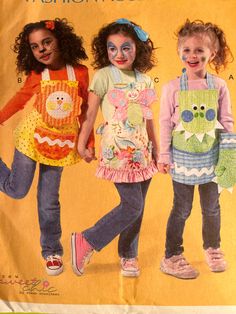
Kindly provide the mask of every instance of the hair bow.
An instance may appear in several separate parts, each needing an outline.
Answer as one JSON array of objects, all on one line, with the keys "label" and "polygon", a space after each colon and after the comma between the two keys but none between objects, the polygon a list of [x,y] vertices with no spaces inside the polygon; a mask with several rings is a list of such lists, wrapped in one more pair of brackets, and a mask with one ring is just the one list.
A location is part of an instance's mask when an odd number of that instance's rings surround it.
[{"label": "hair bow", "polygon": [[123,18],[116,20],[115,23],[120,24],[126,24],[131,25],[136,33],[137,36],[141,41],[146,42],[149,37],[149,35],[143,30],[139,27],[140,26],[135,25],[128,20],[124,18]]},{"label": "hair bow", "polygon": [[55,22],[52,20],[47,20],[49,21],[45,21],[45,27],[50,30],[54,30],[55,28]]}]

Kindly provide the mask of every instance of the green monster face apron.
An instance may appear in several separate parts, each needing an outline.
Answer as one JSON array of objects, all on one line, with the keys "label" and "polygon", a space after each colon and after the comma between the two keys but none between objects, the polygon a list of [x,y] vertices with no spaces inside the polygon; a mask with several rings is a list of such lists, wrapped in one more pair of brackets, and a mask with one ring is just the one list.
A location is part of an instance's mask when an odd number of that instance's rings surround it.
[{"label": "green monster face apron", "polygon": [[184,72],[180,80],[179,107],[180,123],[173,132],[172,148],[174,168],[172,170],[172,179],[181,183],[193,185],[206,183],[211,181],[215,176],[214,169],[218,159],[218,134],[216,133],[216,129],[224,129],[217,120],[218,98],[218,91],[214,86],[213,76],[207,73],[206,81],[207,80],[208,89],[204,90],[188,90],[187,76]]}]

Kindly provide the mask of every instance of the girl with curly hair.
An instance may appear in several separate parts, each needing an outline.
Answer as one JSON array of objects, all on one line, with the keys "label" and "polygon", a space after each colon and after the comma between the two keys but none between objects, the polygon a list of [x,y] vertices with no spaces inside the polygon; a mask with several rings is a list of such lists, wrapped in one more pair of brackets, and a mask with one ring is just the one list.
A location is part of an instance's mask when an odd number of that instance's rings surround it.
[{"label": "girl with curly hair", "polygon": [[202,227],[203,246],[207,263],[211,271],[216,272],[226,271],[226,263],[223,252],[220,248],[220,229],[221,225],[219,195],[220,188],[227,188],[232,187],[236,180],[236,138],[233,132],[233,119],[229,91],[225,81],[219,77],[208,72],[208,65],[214,69],[216,73],[225,68],[228,62],[233,59],[223,31],[220,27],[210,22],[206,23],[200,20],[191,21],[187,20],[177,32],[178,53],[185,67],[181,76],[164,85],[161,98],[160,121],[160,152],[158,164],[158,168],[161,173],[171,172],[174,195],[173,207],[168,220],[166,234],[165,255],[162,260],[160,268],[165,273],[181,279],[194,279],[200,274],[184,257],[183,236],[186,221],[191,212],[195,186],[198,185],[203,220]]},{"label": "girl with curly hair", "polygon": [[79,136],[78,149],[81,156],[86,156],[86,143],[93,126],[100,105],[105,122],[96,131],[102,135],[100,155],[97,177],[113,181],[121,199],[120,204],[103,217],[92,227],[80,233],[73,233],[71,241],[72,247],[72,264],[74,272],[78,275],[82,275],[84,267],[94,250],[100,251],[119,234],[118,251],[120,258],[122,276],[138,276],[140,272],[138,264],[138,245],[140,229],[142,221],[146,195],[152,177],[157,171],[156,163],[157,157],[157,142],[152,117],[151,104],[156,100],[152,79],[144,73],[154,66],[153,53],[154,49],[153,44],[147,33],[134,23],[126,19],[120,19],[103,27],[93,41],[92,46],[94,57],[94,67],[98,69],[89,88],[90,89],[87,114]]},{"label": "girl with curly hair", "polygon": [[[79,62],[88,58],[82,44],[82,38],[76,35],[66,19],[58,19],[52,20],[44,20],[26,25],[15,41],[14,50],[17,54],[17,71],[27,75],[24,85],[16,94],[0,111],[0,124],[4,122],[20,110],[24,108],[28,101],[35,95],[34,108],[19,124],[14,133],[16,147],[11,169],[8,168],[4,162],[0,159],[0,190],[7,195],[16,199],[23,198],[29,190],[34,176],[37,161],[39,165],[38,194],[37,192],[39,223],[41,232],[40,242],[42,249],[42,255],[46,262],[46,270],[48,275],[59,275],[63,270],[62,258],[63,250],[60,240],[61,235],[59,189],[63,167],[74,164],[81,160],[77,150],[77,143],[79,130],[82,124],[87,105],[88,69]],[[87,154],[86,161],[92,161],[94,154],[94,142],[92,132],[86,143]]]}]

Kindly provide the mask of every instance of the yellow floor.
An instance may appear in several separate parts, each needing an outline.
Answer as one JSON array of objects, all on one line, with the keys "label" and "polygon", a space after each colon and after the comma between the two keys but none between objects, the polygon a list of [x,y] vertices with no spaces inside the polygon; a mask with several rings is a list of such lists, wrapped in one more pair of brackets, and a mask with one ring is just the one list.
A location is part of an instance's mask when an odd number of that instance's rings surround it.
[{"label": "yellow floor", "polygon": [[[90,226],[107,211],[117,204],[118,197],[111,183],[96,179],[93,175],[95,168],[95,163],[91,166],[83,164],[65,169],[61,189],[62,217],[63,237],[65,272],[57,277],[49,277],[45,274],[43,261],[40,256],[39,235],[35,201],[36,193],[36,179],[28,196],[23,200],[15,201],[1,195],[0,200],[1,204],[0,219],[1,223],[0,240],[1,254],[0,291],[1,299],[14,301],[44,303],[83,304],[115,304],[177,306],[196,305],[236,305],[236,256],[235,243],[236,239],[235,214],[236,194],[230,194],[225,190],[221,196],[222,210],[222,244],[229,266],[225,273],[211,273],[206,265],[202,248],[201,231],[201,217],[197,192],[195,198],[193,212],[187,223],[184,236],[186,258],[200,271],[199,279],[186,281],[176,279],[160,272],[159,263],[164,251],[165,227],[172,201],[171,183],[169,177],[158,174],[154,178],[148,194],[144,219],[140,238],[139,259],[141,270],[141,276],[137,279],[124,278],[119,275],[119,262],[117,252],[117,238],[100,252],[95,254],[82,277],[77,277],[72,271],[70,264],[70,234],[74,231],[79,231]],[[80,184],[78,177],[84,184]],[[85,185],[89,180],[89,186]]]}]

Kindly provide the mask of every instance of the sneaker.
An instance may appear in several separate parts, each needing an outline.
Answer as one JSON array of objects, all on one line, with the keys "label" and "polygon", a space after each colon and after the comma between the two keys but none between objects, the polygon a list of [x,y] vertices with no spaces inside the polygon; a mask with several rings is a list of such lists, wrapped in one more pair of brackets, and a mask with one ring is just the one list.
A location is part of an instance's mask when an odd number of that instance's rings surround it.
[{"label": "sneaker", "polygon": [[49,255],[46,259],[46,271],[48,275],[53,276],[59,275],[59,274],[63,272],[63,264],[61,256],[57,255]]},{"label": "sneaker", "polygon": [[93,249],[92,247],[86,240],[81,233],[73,233],[71,237],[72,260],[72,266],[73,270],[76,274],[80,276],[83,274],[85,265],[88,264],[93,253]]},{"label": "sneaker", "polygon": [[121,274],[126,277],[138,277],[140,273],[140,270],[138,264],[138,259],[136,258],[121,258],[120,262],[121,264]]},{"label": "sneaker", "polygon": [[199,272],[190,265],[182,254],[178,255],[175,255],[169,258],[162,257],[164,258],[161,261],[160,267],[161,271],[167,274],[171,275],[180,279],[195,279],[199,274]]},{"label": "sneaker", "polygon": [[220,248],[215,249],[211,247],[209,247],[205,252],[206,261],[209,267],[212,272],[222,272],[226,270],[227,264],[224,258],[224,254],[221,250]]}]

